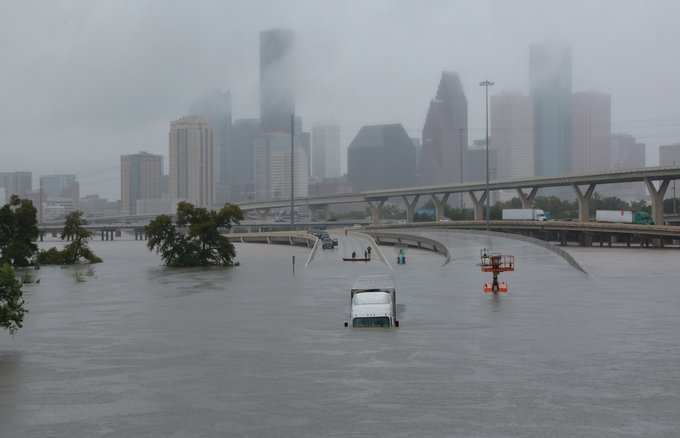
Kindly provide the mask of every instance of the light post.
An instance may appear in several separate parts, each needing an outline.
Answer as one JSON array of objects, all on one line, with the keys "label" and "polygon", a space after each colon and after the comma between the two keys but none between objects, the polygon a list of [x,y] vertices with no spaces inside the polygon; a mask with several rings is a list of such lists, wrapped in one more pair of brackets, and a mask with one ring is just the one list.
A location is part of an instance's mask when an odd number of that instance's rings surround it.
[{"label": "light post", "polygon": [[295,222],[295,205],[294,182],[295,171],[294,152],[295,116],[294,111],[291,114],[291,123],[290,127],[291,133],[291,142],[290,165],[291,180],[290,219],[290,223],[292,228],[294,228]]},{"label": "light post", "polygon": [[486,209],[485,213],[486,229],[489,230],[490,212],[490,203],[489,180],[489,109],[488,88],[494,85],[494,82],[486,80],[480,83],[480,86],[483,86],[485,89],[485,101],[486,123],[486,143],[485,147],[486,153],[485,152],[486,164],[486,182],[485,186],[486,194]]}]

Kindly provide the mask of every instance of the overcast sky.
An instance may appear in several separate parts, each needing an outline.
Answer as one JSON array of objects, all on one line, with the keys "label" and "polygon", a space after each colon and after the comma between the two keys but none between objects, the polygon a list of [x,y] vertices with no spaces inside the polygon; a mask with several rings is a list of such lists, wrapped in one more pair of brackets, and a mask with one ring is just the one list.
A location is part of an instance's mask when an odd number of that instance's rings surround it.
[{"label": "overcast sky", "polygon": [[483,101],[479,81],[487,78],[496,82],[493,91],[528,91],[528,45],[535,41],[558,40],[572,45],[574,90],[596,90],[612,93],[613,131],[631,133],[648,145],[648,164],[657,164],[657,145],[680,141],[680,2],[676,0],[459,1],[451,0],[390,0],[186,1],[4,0],[0,17],[0,151],[0,170],[30,170],[36,176],[48,173],[76,173],[81,180],[81,195],[96,193],[115,199],[120,198],[119,155],[144,150],[167,155],[169,121],[183,115],[193,99],[211,89],[231,89],[234,118],[258,117],[258,32],[271,27],[289,27],[296,32],[301,73],[297,107],[306,127],[316,122],[334,121],[340,124],[345,147],[363,124],[401,121],[411,136],[420,136],[429,100],[433,97],[442,69],[459,71],[469,101],[470,140],[483,137]]}]

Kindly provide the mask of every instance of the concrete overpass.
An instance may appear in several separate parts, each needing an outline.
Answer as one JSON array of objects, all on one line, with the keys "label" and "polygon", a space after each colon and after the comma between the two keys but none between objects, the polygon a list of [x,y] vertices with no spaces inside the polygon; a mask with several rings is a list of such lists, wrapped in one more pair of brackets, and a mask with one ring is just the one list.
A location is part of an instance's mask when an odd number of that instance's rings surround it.
[{"label": "concrete overpass", "polygon": [[[524,208],[530,208],[539,190],[545,188],[569,186],[573,188],[579,205],[579,222],[589,222],[588,214],[590,201],[597,185],[633,182],[644,182],[651,198],[653,219],[656,223],[664,224],[663,199],[671,181],[680,178],[680,165],[671,167],[650,167],[633,170],[624,170],[553,177],[536,177],[489,182],[489,191],[506,190],[516,190]],[[478,182],[379,190],[358,193],[296,199],[296,206],[307,206],[311,208],[324,208],[330,205],[354,203],[366,203],[371,211],[372,223],[380,223],[379,209],[389,198],[400,198],[404,201],[407,211],[407,222],[412,222],[418,200],[423,196],[429,196],[434,203],[438,220],[443,217],[444,206],[450,195],[456,193],[467,193],[474,204],[474,220],[483,220],[484,204],[488,195],[485,184]],[[285,208],[290,206],[290,200],[239,203],[240,207],[245,211],[254,210],[264,213],[274,208]]]}]

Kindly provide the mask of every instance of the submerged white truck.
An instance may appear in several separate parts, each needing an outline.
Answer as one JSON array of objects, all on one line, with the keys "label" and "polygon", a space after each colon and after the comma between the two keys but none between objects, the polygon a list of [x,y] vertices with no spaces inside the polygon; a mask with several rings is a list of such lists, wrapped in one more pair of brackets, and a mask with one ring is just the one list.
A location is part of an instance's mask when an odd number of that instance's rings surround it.
[{"label": "submerged white truck", "polygon": [[350,292],[350,300],[349,321],[345,321],[345,328],[350,325],[354,328],[390,328],[399,326],[396,309],[396,286],[391,275],[376,274],[358,277]]}]

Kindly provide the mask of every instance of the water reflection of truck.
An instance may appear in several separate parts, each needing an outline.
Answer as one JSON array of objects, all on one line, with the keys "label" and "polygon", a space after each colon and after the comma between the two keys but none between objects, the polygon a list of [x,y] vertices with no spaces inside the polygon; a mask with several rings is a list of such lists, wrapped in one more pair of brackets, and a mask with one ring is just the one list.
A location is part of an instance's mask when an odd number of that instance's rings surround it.
[{"label": "water reflection of truck", "polygon": [[596,221],[599,222],[622,223],[649,225],[653,225],[654,223],[650,215],[643,211],[639,211],[635,212],[622,210],[596,210]]},{"label": "water reflection of truck", "polygon": [[359,277],[355,282],[350,292],[350,319],[344,323],[346,328],[351,322],[351,326],[355,328],[383,328],[398,327],[399,323],[396,312],[396,288],[392,275],[374,274]]},{"label": "water reflection of truck", "polygon": [[502,220],[512,220],[535,221],[544,221],[550,217],[541,209],[502,209]]}]

